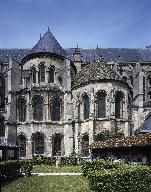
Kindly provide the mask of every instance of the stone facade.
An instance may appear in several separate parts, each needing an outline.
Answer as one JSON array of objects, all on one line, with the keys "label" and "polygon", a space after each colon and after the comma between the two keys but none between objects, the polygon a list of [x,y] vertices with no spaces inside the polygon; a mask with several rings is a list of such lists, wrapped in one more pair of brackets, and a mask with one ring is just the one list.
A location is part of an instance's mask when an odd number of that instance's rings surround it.
[{"label": "stone facade", "polygon": [[143,123],[151,114],[151,62],[147,61],[107,61],[102,56],[92,61],[83,61],[80,49],[77,47],[74,51],[73,58],[69,58],[49,30],[44,35],[29,53],[24,56],[20,62],[11,57],[8,63],[3,61],[1,65],[6,75],[4,76],[5,82],[5,108],[0,110],[0,115],[5,118],[5,135],[2,137],[13,143],[18,143],[21,147],[20,156],[24,158],[32,158],[33,155],[43,155],[48,157],[57,155],[68,156],[73,152],[80,156],[89,156],[89,152],[87,146],[107,130],[111,131],[115,130],[122,133],[126,136],[133,135],[134,131],[143,124]]}]

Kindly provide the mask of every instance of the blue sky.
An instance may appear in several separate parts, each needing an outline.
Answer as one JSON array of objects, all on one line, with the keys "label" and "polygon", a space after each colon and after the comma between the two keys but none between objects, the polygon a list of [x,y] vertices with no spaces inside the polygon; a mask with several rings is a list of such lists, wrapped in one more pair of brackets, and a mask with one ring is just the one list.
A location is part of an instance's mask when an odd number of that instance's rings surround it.
[{"label": "blue sky", "polygon": [[151,44],[151,0],[0,0],[0,48],[31,48],[36,44],[39,39],[40,33],[43,35],[47,30],[48,26],[62,47],[66,48],[78,46],[83,48],[96,48],[97,45],[102,48],[112,47],[139,48],[145,48],[145,46]]}]

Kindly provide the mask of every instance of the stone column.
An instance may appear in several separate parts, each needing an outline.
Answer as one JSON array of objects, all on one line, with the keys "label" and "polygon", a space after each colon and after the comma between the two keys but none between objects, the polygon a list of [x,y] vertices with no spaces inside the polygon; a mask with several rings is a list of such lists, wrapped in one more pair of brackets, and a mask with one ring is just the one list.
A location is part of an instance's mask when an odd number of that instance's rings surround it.
[{"label": "stone column", "polygon": [[29,137],[26,142],[26,155],[27,159],[31,159],[32,157],[32,142]]}]

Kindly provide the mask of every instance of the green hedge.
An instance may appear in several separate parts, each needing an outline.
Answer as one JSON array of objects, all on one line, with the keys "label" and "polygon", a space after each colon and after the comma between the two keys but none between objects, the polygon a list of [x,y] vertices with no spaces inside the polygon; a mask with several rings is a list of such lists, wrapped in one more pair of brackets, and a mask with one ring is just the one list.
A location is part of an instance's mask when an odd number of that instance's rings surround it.
[{"label": "green hedge", "polygon": [[10,160],[6,161],[0,162],[0,176],[2,184],[3,182],[11,180],[24,175],[29,176],[31,175],[32,167],[32,165],[30,161],[26,160]]},{"label": "green hedge", "polygon": [[151,192],[151,168],[146,166],[140,166],[124,164],[117,164],[106,161],[97,161],[93,162],[85,162],[82,164],[82,168],[84,176],[86,176],[89,182],[90,189],[96,192],[98,191],[107,192]]}]

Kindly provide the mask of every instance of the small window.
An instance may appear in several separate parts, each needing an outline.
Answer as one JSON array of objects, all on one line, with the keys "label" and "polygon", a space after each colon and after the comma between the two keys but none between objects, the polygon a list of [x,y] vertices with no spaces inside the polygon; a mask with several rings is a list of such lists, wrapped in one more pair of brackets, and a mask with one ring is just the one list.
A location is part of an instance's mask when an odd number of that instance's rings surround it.
[{"label": "small window", "polygon": [[49,77],[48,82],[50,83],[54,83],[54,73],[55,69],[54,66],[51,66],[49,69]]},{"label": "small window", "polygon": [[84,117],[85,121],[87,119],[89,119],[90,108],[90,104],[88,95],[84,95],[83,99],[84,101]]},{"label": "small window", "polygon": [[60,100],[58,99],[54,99],[52,102],[52,112],[51,110],[52,114],[51,112],[52,120],[53,121],[60,121],[60,115],[61,111]]},{"label": "small window", "polygon": [[36,69],[34,67],[32,70],[32,83],[36,83]]}]

